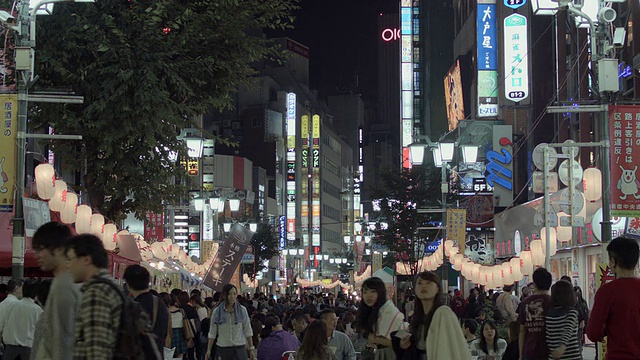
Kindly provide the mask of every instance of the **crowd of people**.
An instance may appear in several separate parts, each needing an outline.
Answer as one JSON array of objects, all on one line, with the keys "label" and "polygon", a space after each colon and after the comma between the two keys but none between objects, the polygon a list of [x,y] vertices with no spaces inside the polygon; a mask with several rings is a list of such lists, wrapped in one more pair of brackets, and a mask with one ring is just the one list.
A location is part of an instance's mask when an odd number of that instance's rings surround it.
[{"label": "crowd of people", "polygon": [[[513,294],[515,286],[505,286],[500,293],[473,288],[466,300],[458,290],[445,293],[436,274],[428,271],[417,274],[412,289],[399,308],[388,297],[386,284],[375,276],[362,282],[359,302],[343,294],[305,291],[298,296],[271,296],[263,293],[243,294],[232,284],[225,285],[222,291],[204,299],[199,289],[187,292],[180,289],[159,293],[150,288],[150,274],[144,266],[136,265],[127,266],[123,276],[124,286],[120,287],[107,271],[107,256],[100,239],[92,235],[71,235],[67,226],[53,222],[42,226],[34,235],[33,243],[39,267],[54,274],[53,280],[11,280],[6,286],[7,295],[0,303],[0,335],[4,346],[2,360],[53,359],[171,358],[206,360],[386,360],[467,359],[488,360],[511,359],[581,359],[585,333],[594,342],[608,336],[607,359],[640,359],[640,346],[633,337],[640,329],[640,281],[635,277],[640,251],[635,240],[616,238],[608,246],[611,270],[618,278],[598,291],[590,314],[580,288],[572,286],[571,279],[563,278],[553,283],[551,274],[544,268],[536,268],[520,297]],[[139,318],[152,343],[151,351],[141,342],[135,356],[123,356],[123,343],[141,333],[132,332],[130,303],[140,309]]]}]

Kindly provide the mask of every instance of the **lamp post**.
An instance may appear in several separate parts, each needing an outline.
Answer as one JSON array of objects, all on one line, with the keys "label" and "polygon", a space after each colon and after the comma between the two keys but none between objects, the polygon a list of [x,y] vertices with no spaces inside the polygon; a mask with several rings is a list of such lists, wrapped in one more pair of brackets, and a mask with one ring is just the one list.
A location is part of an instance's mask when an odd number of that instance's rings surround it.
[{"label": "lamp post", "polygon": [[[17,128],[17,136],[16,145],[18,153],[16,163],[16,186],[14,206],[15,215],[13,219],[12,252],[12,278],[17,279],[22,278],[24,274],[25,235],[25,228],[24,210],[22,198],[24,193],[26,137],[30,137],[27,133],[27,119],[29,95],[28,91],[35,81],[33,65],[35,42],[35,25],[37,12],[42,6],[63,2],[94,2],[94,0],[45,0],[38,2],[31,10],[29,1],[20,1],[17,24],[13,25],[8,16],[1,22],[6,26],[14,31],[17,35],[15,58],[17,77],[18,103]],[[81,136],[71,135],[62,136],[50,135],[38,136],[38,138],[59,139],[81,139]],[[64,99],[50,99],[47,101],[73,103],[83,103],[82,98],[70,97]]]},{"label": "lamp post", "polygon": [[409,145],[412,165],[422,165],[424,161],[425,148],[431,149],[435,166],[441,168],[441,195],[442,219],[441,223],[442,239],[442,257],[443,261],[442,268],[442,277],[443,289],[448,288],[448,260],[446,257],[446,251],[444,243],[446,239],[447,217],[447,196],[449,192],[449,183],[447,179],[447,171],[451,169],[450,164],[454,159],[456,148],[460,149],[462,153],[463,162],[467,164],[472,164],[477,161],[478,147],[473,145],[461,145],[452,141],[443,141],[432,143],[428,137],[424,136],[426,143],[416,143]]}]

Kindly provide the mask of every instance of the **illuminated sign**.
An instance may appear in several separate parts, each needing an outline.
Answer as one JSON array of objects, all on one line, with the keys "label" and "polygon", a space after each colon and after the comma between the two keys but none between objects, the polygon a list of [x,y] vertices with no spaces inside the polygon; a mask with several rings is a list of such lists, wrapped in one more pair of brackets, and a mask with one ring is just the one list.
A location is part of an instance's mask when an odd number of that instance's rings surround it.
[{"label": "illuminated sign", "polygon": [[488,185],[493,187],[494,202],[495,206],[500,207],[509,206],[513,200],[513,162],[512,125],[493,125],[493,150],[487,151],[486,156],[488,163],[486,167],[487,173],[486,179]]},{"label": "illuminated sign", "polygon": [[[398,90],[401,91],[401,123],[399,124],[401,129],[401,143],[403,154],[408,151],[408,145],[413,142],[413,109],[414,103],[413,88],[414,84],[413,47],[414,35],[419,35],[419,26],[417,18],[415,26],[418,33],[414,34],[414,29],[413,6],[419,6],[419,1],[401,0],[400,18],[401,56],[401,88]],[[407,161],[402,161],[403,168],[408,168],[412,165]],[[394,36],[399,35],[394,32]]]},{"label": "illuminated sign", "polygon": [[477,75],[477,113],[478,117],[494,117],[498,115],[498,91],[497,68],[498,63],[497,34],[497,16],[495,0],[478,0],[477,8],[476,12],[477,16],[476,20],[477,42],[476,46],[477,54],[476,58],[478,74]]},{"label": "illuminated sign", "polygon": [[528,97],[529,93],[528,62],[528,43],[527,18],[519,14],[512,14],[504,19],[504,42],[503,46],[504,62],[504,72],[505,76],[504,85],[505,96],[508,100],[519,102]]},{"label": "illuminated sign", "polygon": [[400,39],[401,35],[401,33],[400,29],[393,29],[387,28],[382,31],[381,36],[383,41],[387,42],[394,41]]},{"label": "illuminated sign", "polygon": [[279,232],[279,249],[284,249],[286,246],[286,217],[282,215],[279,218],[278,230]]},{"label": "illuminated sign", "polygon": [[458,59],[451,68],[444,80],[444,84],[446,105],[448,122],[450,131],[456,129],[458,125],[458,122],[465,119],[464,108],[464,102],[461,77],[460,62]]},{"label": "illuminated sign", "polygon": [[516,9],[526,4],[526,0],[504,0],[504,5],[512,9]]},{"label": "illuminated sign", "polygon": [[287,93],[286,112],[286,128],[287,142],[286,165],[286,224],[283,224],[284,216],[280,216],[280,244],[282,249],[283,236],[282,232],[285,232],[286,239],[291,241],[295,240],[296,222],[296,167],[296,117],[297,97],[295,93]]}]

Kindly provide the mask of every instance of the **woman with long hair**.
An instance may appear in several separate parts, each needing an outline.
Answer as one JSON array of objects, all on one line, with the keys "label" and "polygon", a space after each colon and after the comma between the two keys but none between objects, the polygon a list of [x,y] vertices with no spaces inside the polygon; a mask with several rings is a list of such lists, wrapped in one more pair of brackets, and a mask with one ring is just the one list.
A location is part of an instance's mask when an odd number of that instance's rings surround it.
[{"label": "woman with long hair", "polygon": [[364,332],[364,335],[367,339],[367,346],[376,348],[376,358],[395,359],[395,354],[392,347],[392,340],[391,333],[402,329],[404,325],[404,316],[396,307],[391,300],[387,300],[387,293],[385,284],[379,277],[371,277],[364,281],[361,289],[362,297],[358,310],[357,317],[358,322]]},{"label": "woman with long hair", "polygon": [[583,296],[581,288],[578,286],[574,286],[574,290],[576,297],[576,309],[578,312],[578,321],[579,325],[578,334],[579,345],[581,352],[584,343],[585,329],[588,322],[589,316],[589,308],[587,303]]},{"label": "woman with long hair", "polygon": [[170,315],[170,321],[172,325],[171,340],[171,344],[169,348],[175,348],[174,354],[174,358],[182,358],[182,355],[187,352],[187,344],[184,338],[183,321],[185,315],[183,310],[179,307],[180,305],[177,296],[172,294],[167,294],[166,296],[162,295],[160,296],[169,297],[168,308]]},{"label": "woman with long hair", "polygon": [[406,351],[413,347],[417,350],[417,359],[450,359],[463,360],[470,359],[469,349],[456,315],[448,306],[444,306],[440,279],[434,272],[426,271],[417,275],[415,287],[415,293],[416,299],[414,315],[409,327],[409,334],[402,336],[399,343],[400,350]]},{"label": "woman with long hair", "polygon": [[238,303],[237,298],[238,294],[237,289],[233,284],[227,284],[223,286],[220,305],[213,310],[210,321],[209,339],[206,352],[205,359],[209,359],[212,352],[214,343],[216,343],[215,352],[217,358],[221,358],[227,360],[238,360],[255,359],[255,348],[253,344],[253,333],[249,316],[246,308]]},{"label": "woman with long hair", "polygon": [[276,316],[271,316],[266,318],[265,322],[260,335],[261,340],[258,346],[257,354],[258,360],[280,360],[284,352],[296,351],[300,344],[297,338],[283,329],[280,319]]},{"label": "woman with long hair", "polygon": [[506,340],[499,338],[497,327],[493,320],[487,318],[482,325],[481,330],[480,338],[473,341],[470,347],[472,356],[477,356],[477,359],[482,360],[500,360],[505,352],[508,344]]},{"label": "woman with long hair", "polygon": [[572,286],[569,282],[561,280],[556,282],[551,288],[551,307],[545,312],[545,326],[547,346],[550,353],[550,358],[554,359],[573,360],[581,360],[582,356],[578,340],[578,312],[575,307],[576,300],[576,296]]},{"label": "woman with long hair", "polygon": [[308,326],[302,343],[296,353],[296,360],[335,360],[336,358],[328,346],[327,325],[322,321],[315,321]]}]

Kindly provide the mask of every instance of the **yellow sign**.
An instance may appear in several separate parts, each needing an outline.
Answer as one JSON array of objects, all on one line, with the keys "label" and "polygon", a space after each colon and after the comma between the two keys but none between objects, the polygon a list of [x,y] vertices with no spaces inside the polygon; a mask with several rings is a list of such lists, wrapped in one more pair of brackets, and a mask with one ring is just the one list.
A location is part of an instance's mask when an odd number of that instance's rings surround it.
[{"label": "yellow sign", "polygon": [[380,253],[375,253],[373,254],[372,263],[372,274],[381,269],[382,267],[382,254]]},{"label": "yellow sign", "polygon": [[466,233],[466,209],[447,209],[446,218],[447,216],[446,240],[453,240],[455,244],[459,247],[460,253],[464,254],[465,249]]},{"label": "yellow sign", "polygon": [[13,94],[4,94],[0,96],[0,105],[3,109],[1,126],[2,132],[0,135],[0,212],[12,212],[14,203],[14,192],[16,173],[16,153],[17,117],[18,108],[17,95]]},{"label": "yellow sign", "polygon": [[315,139],[319,139],[320,137],[320,116],[318,115],[313,115],[312,120],[312,137]]},{"label": "yellow sign", "polygon": [[303,139],[308,138],[309,130],[309,116],[307,115],[303,115],[301,118],[301,136]]},{"label": "yellow sign", "polygon": [[289,135],[288,137],[287,135],[287,148],[290,149],[295,149],[295,136],[293,136]]}]

